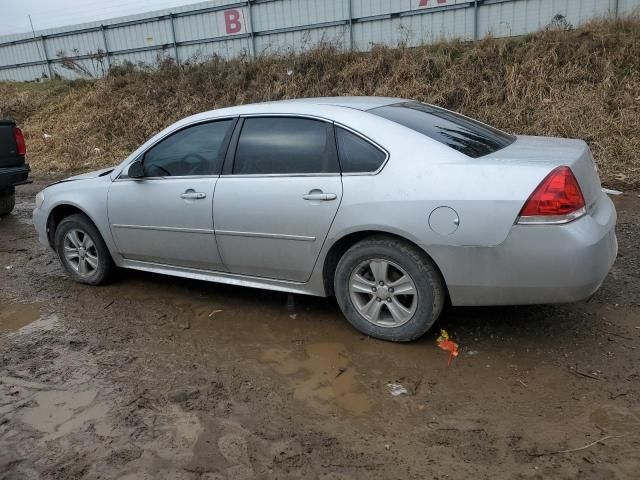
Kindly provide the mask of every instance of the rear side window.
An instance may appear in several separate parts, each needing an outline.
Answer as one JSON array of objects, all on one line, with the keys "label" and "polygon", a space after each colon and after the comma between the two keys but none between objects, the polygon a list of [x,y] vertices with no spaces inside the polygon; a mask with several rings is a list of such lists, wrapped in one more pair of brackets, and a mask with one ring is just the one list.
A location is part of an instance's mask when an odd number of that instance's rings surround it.
[{"label": "rear side window", "polygon": [[358,173],[375,172],[381,167],[386,158],[386,153],[363,138],[347,130],[340,127],[336,127],[336,137],[340,161],[341,166],[343,173]]},{"label": "rear side window", "polygon": [[225,143],[225,139],[234,120],[223,120],[200,124],[185,128],[175,133],[158,143],[146,152],[143,162],[145,176],[176,176],[211,175],[219,173],[223,156],[221,150]]},{"label": "rear side window", "polygon": [[448,110],[417,102],[405,102],[369,110],[369,112],[400,124],[427,136],[460,152],[470,157],[475,158],[490,154],[508,146],[514,141],[515,137],[496,129]]},{"label": "rear side window", "polygon": [[338,173],[339,169],[333,138],[332,126],[328,123],[311,119],[282,117],[245,118],[236,151],[233,169],[233,174],[293,174]]}]

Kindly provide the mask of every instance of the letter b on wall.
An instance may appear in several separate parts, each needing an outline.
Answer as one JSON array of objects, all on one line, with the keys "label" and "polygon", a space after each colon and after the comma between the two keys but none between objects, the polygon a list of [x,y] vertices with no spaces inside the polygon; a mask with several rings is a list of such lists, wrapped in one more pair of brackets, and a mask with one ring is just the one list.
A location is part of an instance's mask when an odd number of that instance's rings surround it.
[{"label": "letter b on wall", "polygon": [[233,9],[224,11],[224,17],[226,34],[235,34],[241,32],[243,28],[240,11],[235,9]]}]

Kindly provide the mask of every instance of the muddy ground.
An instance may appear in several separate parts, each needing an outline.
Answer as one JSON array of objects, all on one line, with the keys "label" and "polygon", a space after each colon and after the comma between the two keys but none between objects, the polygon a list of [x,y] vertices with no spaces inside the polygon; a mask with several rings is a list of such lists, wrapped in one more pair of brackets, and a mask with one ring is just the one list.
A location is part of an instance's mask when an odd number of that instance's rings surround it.
[{"label": "muddy ground", "polygon": [[[100,288],[75,285],[64,274],[54,254],[38,244],[30,219],[34,193],[47,182],[20,188],[15,214],[0,220],[0,479],[58,478],[63,479],[245,479],[252,478],[387,479],[640,478],[640,199],[636,194],[618,197],[620,257],[601,290],[588,302],[570,305],[498,308],[447,308],[437,327],[445,327],[461,347],[461,354],[448,369],[447,354],[435,346],[436,329],[413,344],[392,344],[366,338],[348,326],[332,299],[297,298],[295,308],[288,311],[284,294],[172,278],[137,272],[123,272],[116,283]],[[389,384],[402,384],[409,394],[392,397]]]}]

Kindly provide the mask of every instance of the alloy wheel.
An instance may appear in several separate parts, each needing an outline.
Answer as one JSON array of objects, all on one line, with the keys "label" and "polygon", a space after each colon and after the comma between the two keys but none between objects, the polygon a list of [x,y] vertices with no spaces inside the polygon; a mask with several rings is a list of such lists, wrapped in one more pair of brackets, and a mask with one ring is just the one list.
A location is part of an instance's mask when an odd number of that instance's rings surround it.
[{"label": "alloy wheel", "polygon": [[418,295],[416,285],[408,273],[401,267],[395,263],[384,259],[370,259],[359,264],[352,272],[349,282],[349,291],[352,302],[360,315],[373,324],[382,327],[398,327],[405,324],[413,317],[418,305]]},{"label": "alloy wheel", "polygon": [[89,277],[95,273],[99,265],[99,255],[94,241],[85,231],[76,228],[68,231],[64,238],[64,255],[67,262],[73,270],[83,277]]}]

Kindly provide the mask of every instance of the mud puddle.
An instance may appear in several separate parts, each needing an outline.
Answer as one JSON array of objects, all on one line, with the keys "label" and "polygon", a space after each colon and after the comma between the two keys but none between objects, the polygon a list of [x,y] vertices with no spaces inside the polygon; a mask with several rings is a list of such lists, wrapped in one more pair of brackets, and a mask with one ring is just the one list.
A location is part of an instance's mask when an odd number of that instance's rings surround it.
[{"label": "mud puddle", "polygon": [[[237,356],[269,366],[270,374],[280,379],[292,398],[319,412],[338,412],[342,414],[359,416],[367,413],[372,407],[357,368],[350,359],[349,350],[356,347],[362,336],[354,332],[341,316],[331,299],[296,298],[294,305],[287,307],[287,294],[256,292],[258,299],[251,299],[239,288],[198,284],[188,291],[188,303],[183,296],[179,304],[179,312],[173,315],[168,308],[160,316],[175,326],[180,341],[189,342],[195,350],[205,355],[214,349],[232,347]],[[147,287],[144,291],[127,288],[128,294],[137,297],[157,294],[167,298],[163,292],[154,292]],[[198,289],[213,290],[204,301]]]},{"label": "mud puddle", "polygon": [[293,389],[293,398],[308,403],[314,408],[321,411],[331,404],[336,404],[350,414],[358,416],[364,414],[371,409],[370,401],[362,386],[357,379],[355,369],[350,361],[345,345],[338,343],[316,343],[307,345],[300,350],[290,351],[279,349],[272,349],[264,351],[262,358],[279,374],[287,378]]},{"label": "mud puddle", "polygon": [[[109,409],[106,405],[95,405],[97,391],[94,389],[82,391],[56,390],[38,392],[33,395],[32,400],[35,405],[22,410],[18,418],[22,422],[37,431],[45,433],[44,441],[56,439],[82,427],[87,422],[96,420],[105,416]],[[102,434],[104,429],[99,426],[95,429]]]},{"label": "mud puddle", "polygon": [[17,331],[39,319],[41,315],[41,305],[37,304],[25,304],[4,302],[0,301],[0,332],[12,332]]}]

